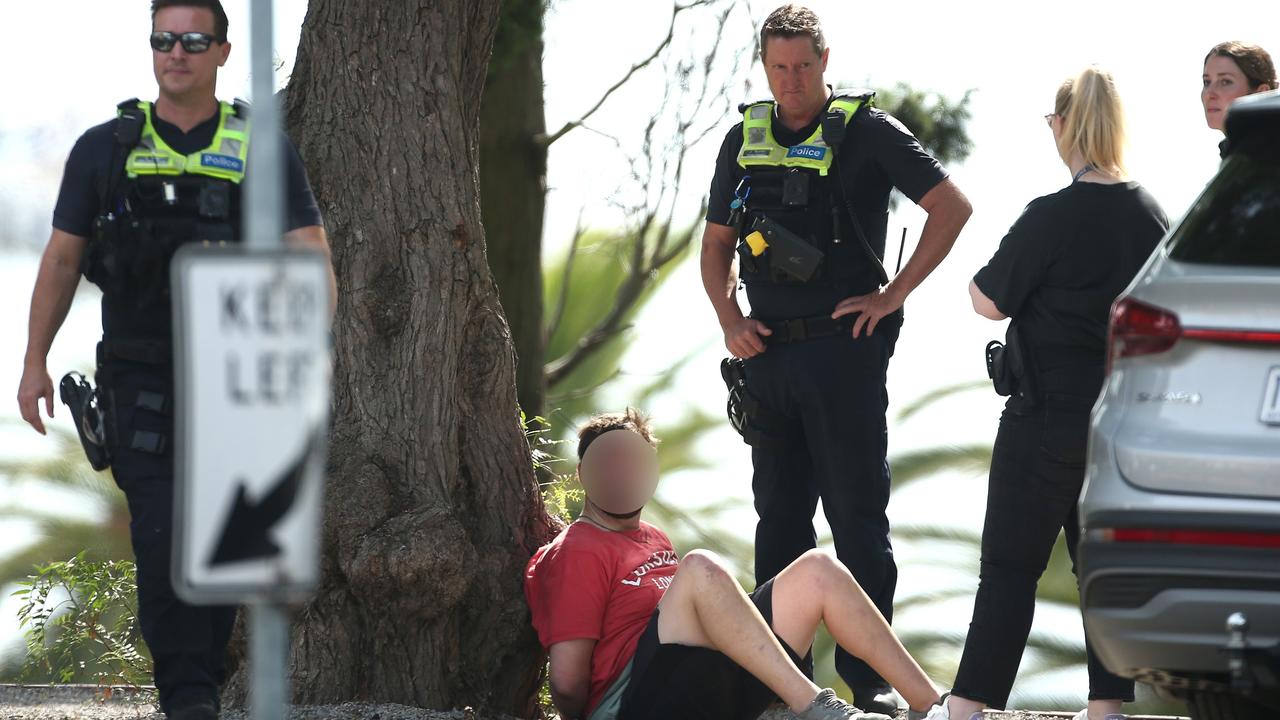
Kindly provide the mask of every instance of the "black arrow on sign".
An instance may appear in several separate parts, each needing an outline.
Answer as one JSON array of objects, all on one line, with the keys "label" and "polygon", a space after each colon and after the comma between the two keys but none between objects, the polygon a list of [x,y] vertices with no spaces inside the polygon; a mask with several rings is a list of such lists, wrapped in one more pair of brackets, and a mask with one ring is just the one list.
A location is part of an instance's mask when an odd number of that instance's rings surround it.
[{"label": "black arrow on sign", "polygon": [[274,484],[268,493],[255,503],[249,499],[245,479],[239,478],[236,496],[209,565],[214,566],[241,561],[274,557],[280,554],[280,547],[270,538],[270,531],[294,504],[307,465],[315,442],[313,437],[307,444],[296,461]]}]

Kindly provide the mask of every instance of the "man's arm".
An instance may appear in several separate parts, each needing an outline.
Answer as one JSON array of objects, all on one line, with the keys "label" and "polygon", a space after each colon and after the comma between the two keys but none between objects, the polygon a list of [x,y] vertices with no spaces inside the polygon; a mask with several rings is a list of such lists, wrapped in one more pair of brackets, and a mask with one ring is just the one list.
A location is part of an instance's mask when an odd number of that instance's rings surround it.
[{"label": "man's arm", "polygon": [[549,651],[551,693],[553,702],[565,720],[576,720],[583,717],[590,691],[590,662],[597,640],[593,639],[575,639],[555,643],[550,646]]},{"label": "man's arm", "polygon": [[737,279],[733,264],[737,235],[733,227],[706,221],[701,250],[701,273],[704,286],[724,335],[725,346],[735,357],[748,358],[765,351],[765,345],[761,336],[771,335],[771,331],[759,321],[744,317],[736,299]]},{"label": "man's arm", "polygon": [[336,276],[333,268],[331,251],[324,228],[318,225],[311,225],[297,228],[286,233],[285,238],[286,244],[293,247],[308,248],[319,252],[324,258],[328,269],[329,285],[329,300],[330,320],[336,308],[337,296]]},{"label": "man's arm", "polygon": [[86,238],[54,228],[42,257],[30,304],[28,340],[18,395],[18,403],[22,418],[41,434],[47,434],[39,410],[40,399],[44,399],[47,413],[51,418],[54,414],[54,389],[47,370],[47,356],[53,341],[69,310],[79,281],[81,257],[87,242]]},{"label": "man's arm", "polygon": [[860,312],[852,331],[853,337],[858,337],[865,325],[868,335],[872,334],[879,320],[901,308],[910,294],[923,282],[949,253],[956,239],[972,213],[972,206],[956,185],[948,178],[938,183],[921,198],[919,205],[928,215],[920,241],[906,265],[886,286],[871,294],[847,298],[838,303],[831,317],[835,318]]}]

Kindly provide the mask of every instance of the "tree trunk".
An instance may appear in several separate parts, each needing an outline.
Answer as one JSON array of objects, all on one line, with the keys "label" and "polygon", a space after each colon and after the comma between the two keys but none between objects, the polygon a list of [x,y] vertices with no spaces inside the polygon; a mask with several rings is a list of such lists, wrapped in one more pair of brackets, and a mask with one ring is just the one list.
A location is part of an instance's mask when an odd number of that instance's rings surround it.
[{"label": "tree trunk", "polygon": [[[308,169],[331,241],[340,290],[335,324],[334,414],[323,536],[323,580],[315,598],[295,614],[290,665],[294,702],[315,704],[367,699],[443,709],[468,705],[529,716],[543,663],[522,596],[522,572],[528,557],[550,534],[517,415],[513,348],[486,256],[477,177],[478,120],[482,90],[501,0],[310,0],[287,100],[287,125]],[[241,666],[228,695],[234,700],[246,681]]]},{"label": "tree trunk", "polygon": [[543,414],[546,389],[544,375],[545,356],[541,254],[546,185],[546,147],[538,140],[546,132],[542,72],[544,0],[504,0],[480,112],[480,174],[481,206],[489,259],[517,353],[517,390],[521,407],[530,418]]}]

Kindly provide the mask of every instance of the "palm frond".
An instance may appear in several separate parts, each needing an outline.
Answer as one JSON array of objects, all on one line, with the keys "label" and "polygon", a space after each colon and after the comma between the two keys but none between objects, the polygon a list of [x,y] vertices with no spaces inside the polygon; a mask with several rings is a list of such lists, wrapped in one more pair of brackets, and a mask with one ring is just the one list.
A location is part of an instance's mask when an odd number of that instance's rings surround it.
[{"label": "palm frond", "polygon": [[977,474],[986,472],[990,469],[991,455],[991,447],[984,444],[971,444],[967,445],[949,445],[910,451],[896,455],[889,460],[894,488],[899,488],[916,481],[946,471],[967,472]]},{"label": "palm frond", "polygon": [[981,389],[985,389],[990,385],[989,381],[968,381],[942,387],[926,393],[915,399],[899,410],[897,418],[899,422],[904,422],[941,400],[970,391]]}]

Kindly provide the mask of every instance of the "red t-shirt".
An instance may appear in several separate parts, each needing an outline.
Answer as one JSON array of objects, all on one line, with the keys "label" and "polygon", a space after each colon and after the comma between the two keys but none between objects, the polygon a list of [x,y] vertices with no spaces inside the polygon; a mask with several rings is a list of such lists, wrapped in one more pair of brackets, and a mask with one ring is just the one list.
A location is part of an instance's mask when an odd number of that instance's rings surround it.
[{"label": "red t-shirt", "polygon": [[635,531],[608,532],[587,522],[574,522],[549,543],[538,550],[528,564],[525,577],[525,595],[531,610],[533,624],[544,648],[568,639],[597,639],[591,660],[591,679],[586,714],[591,712],[631,659],[640,636],[675,574],[679,559],[665,533],[643,520]]}]

